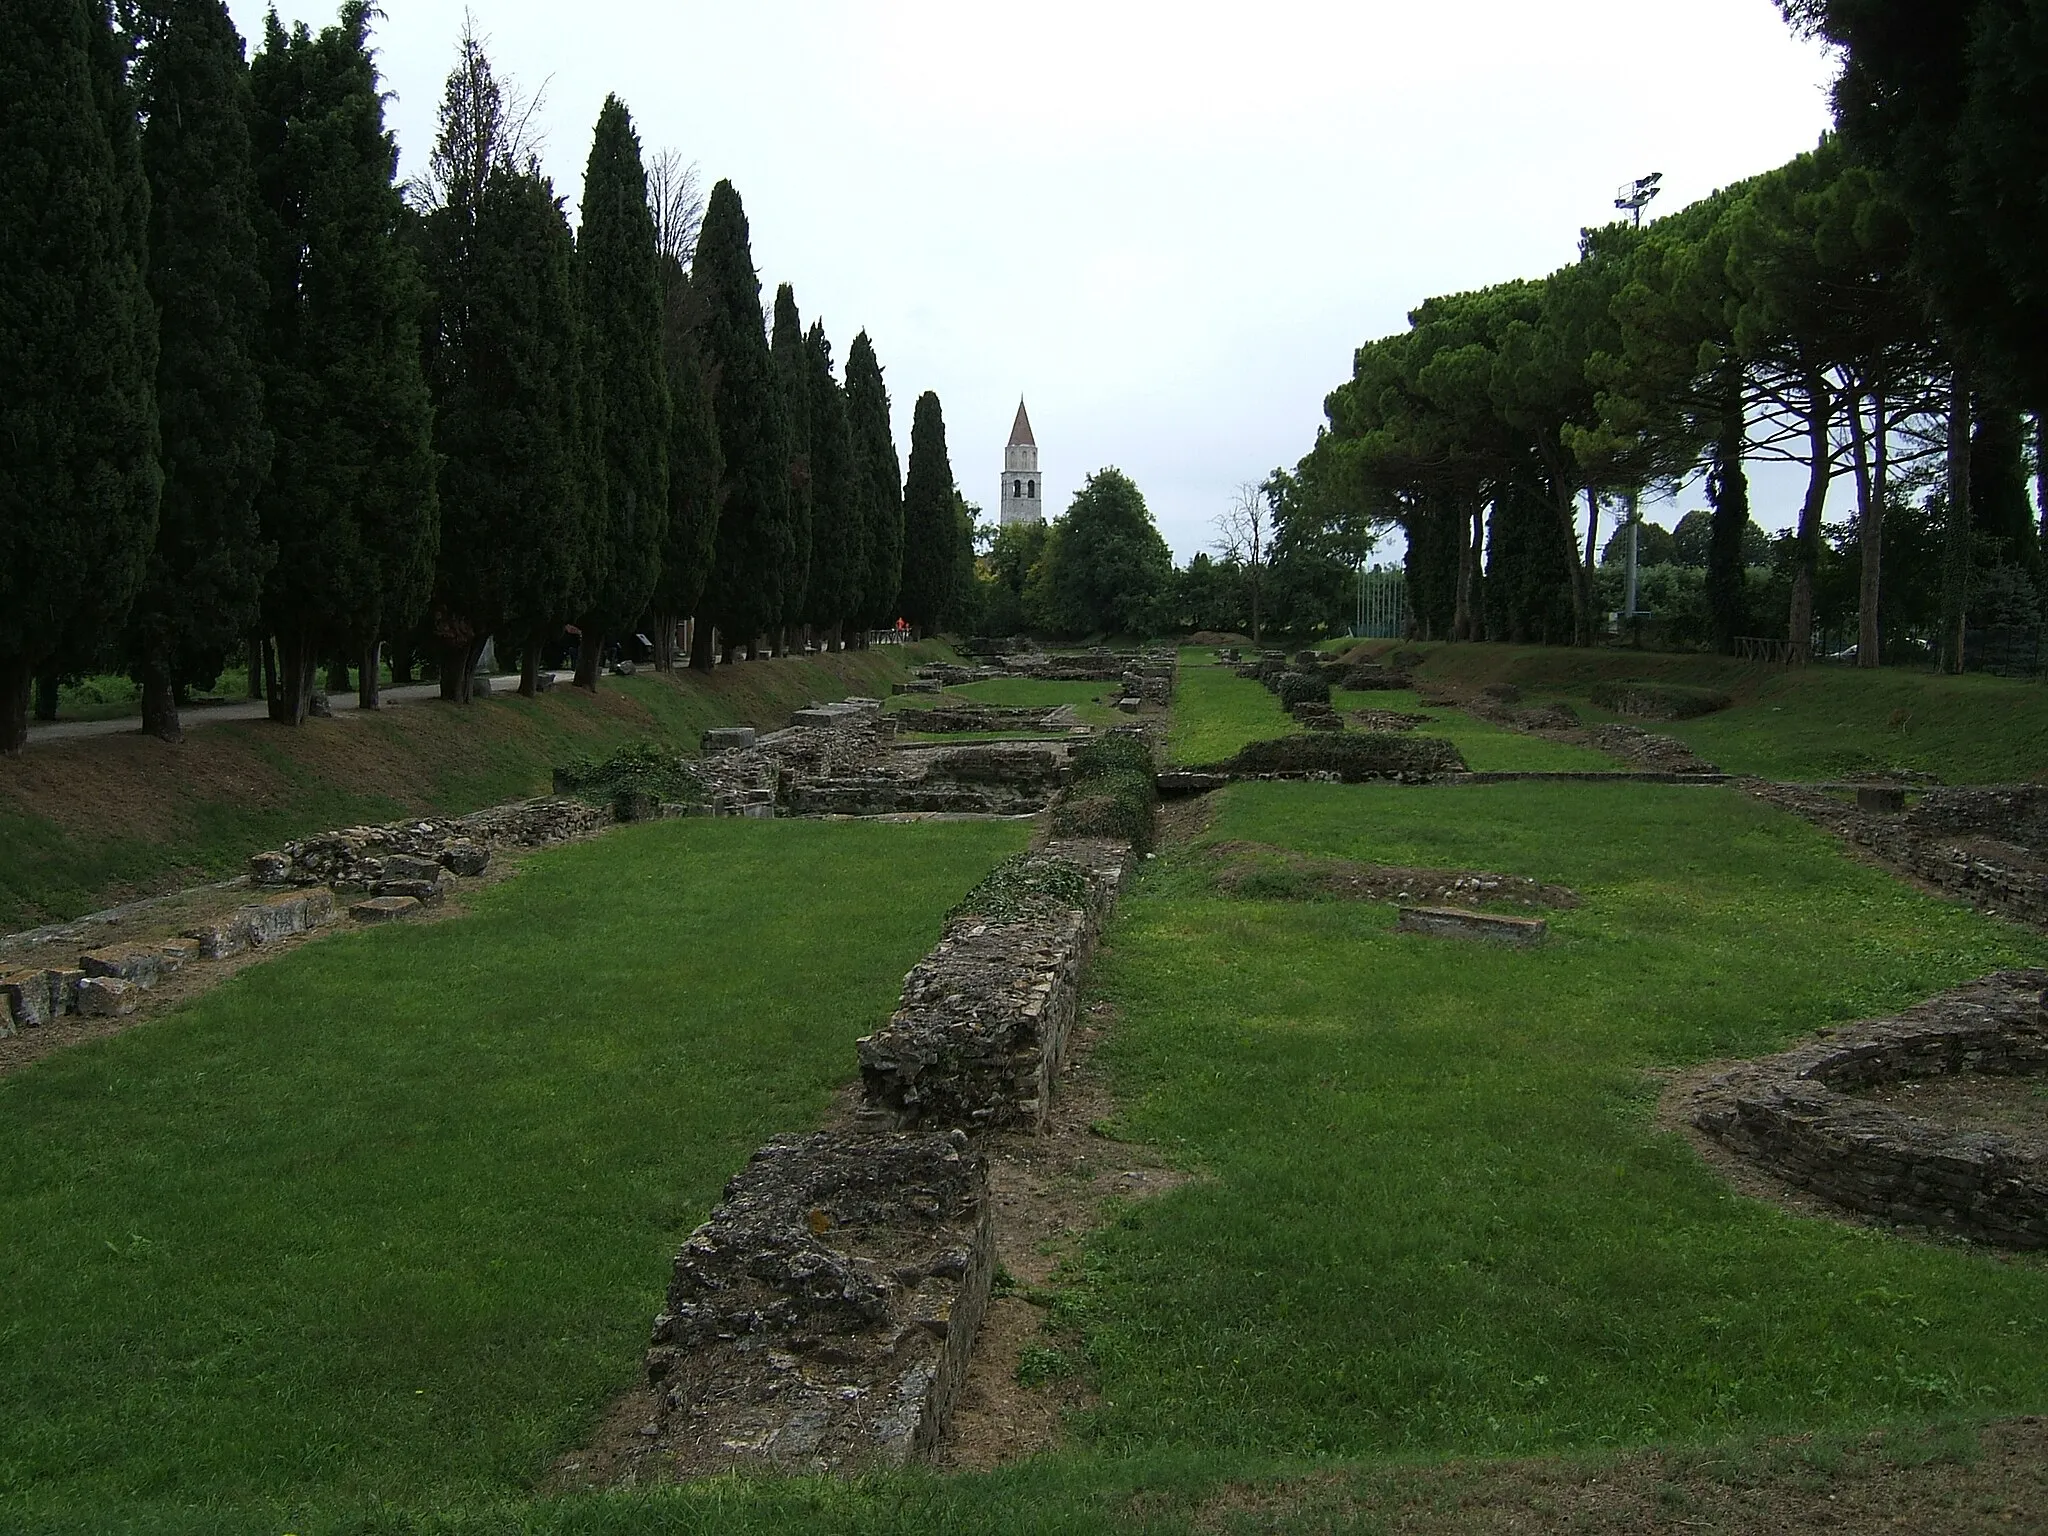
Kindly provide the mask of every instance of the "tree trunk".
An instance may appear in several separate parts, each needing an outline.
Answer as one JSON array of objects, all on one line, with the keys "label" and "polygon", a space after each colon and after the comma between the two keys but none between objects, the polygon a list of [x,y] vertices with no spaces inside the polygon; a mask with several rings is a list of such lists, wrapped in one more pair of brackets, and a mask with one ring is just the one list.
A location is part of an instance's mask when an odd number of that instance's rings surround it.
[{"label": "tree trunk", "polygon": [[271,636],[261,635],[258,640],[262,674],[264,681],[264,694],[270,718],[277,719],[277,702],[279,698],[279,673],[274,642]]},{"label": "tree trunk", "polygon": [[1716,649],[1723,654],[1733,655],[1736,639],[1744,623],[1746,586],[1744,544],[1750,516],[1747,478],[1742,456],[1746,438],[1746,422],[1738,379],[1724,392],[1718,432],[1710,446],[1711,465],[1706,489],[1712,506],[1706,584],[1706,593]]},{"label": "tree trunk", "polygon": [[261,700],[265,697],[264,682],[264,661],[265,639],[261,634],[252,634],[248,640],[246,654],[248,675],[246,692],[250,700]]},{"label": "tree trunk", "polygon": [[1943,550],[1942,623],[1938,649],[1940,671],[1959,674],[1964,670],[1968,593],[1972,559],[1970,434],[1971,420],[1969,371],[1959,362],[1953,372],[1947,441],[1948,501]]},{"label": "tree trunk", "polygon": [[1887,430],[1882,396],[1872,395],[1873,429],[1877,439],[1877,462],[1873,467],[1869,441],[1865,431],[1862,400],[1854,397],[1847,401],[1857,489],[1860,568],[1857,662],[1859,668],[1876,668],[1881,658],[1880,600],[1884,495],[1883,442]]},{"label": "tree trunk", "polygon": [[537,628],[528,632],[522,652],[521,665],[521,679],[518,691],[520,696],[531,699],[537,696],[540,656],[543,640],[543,632]]},{"label": "tree trunk", "polygon": [[177,701],[168,670],[152,663],[144,668],[141,683],[141,716],[143,733],[168,743],[182,742],[183,736]]},{"label": "tree trunk", "polygon": [[714,669],[716,650],[716,629],[700,615],[693,622],[691,634],[690,665],[692,670],[707,674]]},{"label": "tree trunk", "polygon": [[2048,412],[2037,411],[2034,415],[2036,462],[2036,491],[2040,548],[2048,553]]},{"label": "tree trunk", "polygon": [[1591,645],[1591,625],[1590,600],[1586,588],[1585,573],[1578,556],[1576,517],[1577,495],[1560,479],[1550,497],[1555,508],[1567,566],[1570,573],[1570,588],[1573,610],[1573,645]]},{"label": "tree trunk", "polygon": [[27,739],[30,699],[33,683],[33,668],[26,657],[0,657],[0,755],[17,756],[24,750]]},{"label": "tree trunk", "polygon": [[1455,603],[1451,637],[1455,642],[1473,639],[1473,622],[1474,554],[1470,521],[1461,511],[1457,516],[1457,569]]},{"label": "tree trunk", "polygon": [[47,722],[57,720],[59,711],[59,674],[53,668],[46,668],[36,674],[35,683],[34,711],[36,720]]},{"label": "tree trunk", "polygon": [[358,706],[360,710],[374,711],[381,708],[381,642],[372,639],[365,646],[359,665]]},{"label": "tree trunk", "polygon": [[327,692],[332,693],[346,693],[350,687],[350,664],[348,658],[338,650],[329,660],[326,680]]},{"label": "tree trunk", "polygon": [[1811,660],[1815,600],[1814,587],[1823,510],[1832,472],[1831,426],[1834,402],[1832,392],[1824,379],[1812,375],[1806,380],[1809,466],[1809,484],[1798,523],[1796,539],[1796,561],[1788,627],[1791,662],[1802,666]]},{"label": "tree trunk", "polygon": [[388,645],[388,649],[392,683],[394,687],[409,685],[413,682],[414,650],[413,642],[408,638],[394,638]]},{"label": "tree trunk", "polygon": [[277,636],[275,677],[270,689],[269,718],[275,722],[295,727],[304,724],[318,664],[313,638],[304,631],[284,631]]},{"label": "tree trunk", "polygon": [[599,688],[599,681],[602,671],[602,656],[605,637],[587,622],[582,626],[574,684],[595,694]]},{"label": "tree trunk", "polygon": [[440,699],[445,702],[465,704],[470,702],[472,697],[471,674],[466,662],[471,653],[470,638],[442,636],[436,648],[439,675]]}]

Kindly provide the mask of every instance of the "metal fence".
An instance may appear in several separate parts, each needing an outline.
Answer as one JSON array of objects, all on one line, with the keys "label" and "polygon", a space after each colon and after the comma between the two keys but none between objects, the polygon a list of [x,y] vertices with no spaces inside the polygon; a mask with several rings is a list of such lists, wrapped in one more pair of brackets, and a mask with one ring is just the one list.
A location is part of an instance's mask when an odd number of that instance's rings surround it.
[{"label": "metal fence", "polygon": [[1407,635],[1411,618],[1404,573],[1400,569],[1377,567],[1370,569],[1361,568],[1358,573],[1356,618],[1353,634],[1359,638],[1403,638]]}]

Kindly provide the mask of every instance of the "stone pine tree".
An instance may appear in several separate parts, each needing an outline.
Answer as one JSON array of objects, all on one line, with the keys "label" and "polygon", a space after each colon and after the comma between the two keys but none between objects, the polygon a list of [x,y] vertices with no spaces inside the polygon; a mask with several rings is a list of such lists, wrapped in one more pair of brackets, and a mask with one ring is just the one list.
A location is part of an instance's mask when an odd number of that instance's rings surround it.
[{"label": "stone pine tree", "polygon": [[263,531],[279,552],[264,593],[264,621],[277,640],[270,717],[288,725],[304,721],[319,660],[328,650],[349,647],[362,663],[363,704],[375,707],[379,641],[416,620],[429,596],[439,536],[431,402],[421,365],[418,322],[425,295],[413,249],[402,233],[405,212],[395,185],[396,146],[383,121],[383,96],[368,45],[368,0],[347,0],[337,24],[314,36],[302,25],[287,33],[273,13],[251,72],[252,126],[267,307],[257,344],[274,443],[271,470],[259,502]]},{"label": "stone pine tree", "polygon": [[852,617],[865,628],[886,627],[896,622],[902,573],[903,519],[901,468],[892,433],[889,399],[882,370],[866,331],[860,332],[850,348],[846,374],[847,409],[854,454],[856,494],[862,506],[864,561],[861,579],[861,608]]},{"label": "stone pine tree", "polygon": [[472,259],[467,276],[462,371],[444,383],[435,434],[442,453],[443,550],[434,593],[435,629],[444,642],[443,696],[468,701],[471,675],[484,638],[493,634],[523,643],[522,693],[535,688],[539,649],[570,611],[585,515],[578,406],[581,353],[573,239],[552,185],[537,171],[500,163],[488,172],[476,206]]},{"label": "stone pine tree", "polygon": [[789,563],[789,458],[787,433],[762,318],[759,281],[752,260],[748,225],[740,198],[730,182],[722,180],[713,188],[700,233],[691,275],[704,300],[704,352],[713,378],[716,429],[724,460],[723,493],[711,576],[701,605],[692,650],[692,667],[710,669],[715,628],[729,660],[738,646],[750,646],[777,620],[782,608],[782,580]]},{"label": "stone pine tree", "polygon": [[669,516],[668,455],[671,409],[662,349],[663,307],[654,218],[650,210],[640,142],[624,103],[608,95],[598,117],[586,170],[578,245],[587,376],[595,408],[595,442],[603,473],[604,496],[601,529],[593,541],[597,562],[583,614],[577,684],[596,690],[606,636],[637,623],[655,589]]},{"label": "stone pine tree", "polygon": [[952,607],[959,562],[960,528],[940,400],[935,392],[925,391],[915,402],[908,468],[903,493],[903,556],[899,605],[902,615],[921,636],[931,634],[945,621]]},{"label": "stone pine tree", "polygon": [[778,616],[778,654],[789,651],[789,627],[802,621],[813,553],[813,505],[809,381],[804,336],[792,286],[785,283],[778,286],[773,311],[771,356],[789,444],[790,460],[789,481],[788,550],[783,576],[782,610]]},{"label": "stone pine tree", "polygon": [[719,441],[711,375],[706,362],[703,333],[705,307],[678,255],[664,255],[664,351],[672,410],[669,446],[669,523],[662,555],[662,568],[652,602],[656,625],[657,666],[672,667],[672,647],[679,622],[698,612],[711,571],[723,492],[724,458]]},{"label": "stone pine tree", "polygon": [[834,375],[830,344],[820,323],[814,322],[805,341],[810,395],[812,554],[804,620],[817,632],[820,647],[843,648],[843,625],[861,609],[861,580],[865,558],[864,533],[844,391]]},{"label": "stone pine tree", "polygon": [[0,8],[0,444],[0,738],[0,752],[18,753],[25,744],[30,690],[36,676],[120,621],[141,580],[156,524],[160,482],[154,390],[157,338],[145,267],[148,196],[128,75],[130,52],[102,0],[12,0]]},{"label": "stone pine tree", "polygon": [[141,151],[151,193],[149,281],[161,317],[157,388],[164,481],[158,531],[144,584],[129,615],[124,647],[141,686],[143,729],[169,742],[181,739],[177,693],[187,682],[208,682],[253,627],[273,552],[262,536],[255,502],[269,466],[271,446],[253,348],[263,305],[254,220],[255,194],[249,136],[249,91],[243,44],[221,0],[155,0],[137,79],[145,122]]}]

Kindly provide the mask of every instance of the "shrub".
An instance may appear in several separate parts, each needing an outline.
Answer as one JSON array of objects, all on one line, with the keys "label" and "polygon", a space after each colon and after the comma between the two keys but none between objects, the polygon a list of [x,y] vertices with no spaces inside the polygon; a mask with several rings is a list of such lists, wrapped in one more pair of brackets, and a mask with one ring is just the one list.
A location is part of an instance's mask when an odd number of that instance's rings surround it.
[{"label": "shrub", "polygon": [[1678,684],[1621,681],[1597,683],[1588,693],[1592,702],[1615,713],[1640,718],[1669,721],[1696,718],[1728,708],[1734,701],[1729,695],[1714,690]]},{"label": "shrub", "polygon": [[1117,839],[1127,841],[1141,853],[1152,847],[1157,792],[1151,753],[1142,740],[1128,735],[1107,735],[1096,738],[1072,754],[1070,783],[1052,810],[1051,829],[1055,836]]},{"label": "shrub", "polygon": [[1347,733],[1292,736],[1248,744],[1221,768],[1239,774],[1333,774],[1344,782],[1468,771],[1467,765],[1453,742],[1439,737],[1385,733]]},{"label": "shrub", "polygon": [[604,757],[582,756],[554,770],[553,781],[557,792],[571,794],[590,803],[608,805],[628,820],[644,813],[645,806],[665,802],[696,803],[704,797],[701,785],[680,756],[649,741],[623,745]]},{"label": "shrub", "polygon": [[1303,704],[1328,704],[1331,696],[1330,682],[1319,674],[1313,675],[1297,672],[1288,672],[1280,676],[1275,690],[1282,705],[1290,708]]}]

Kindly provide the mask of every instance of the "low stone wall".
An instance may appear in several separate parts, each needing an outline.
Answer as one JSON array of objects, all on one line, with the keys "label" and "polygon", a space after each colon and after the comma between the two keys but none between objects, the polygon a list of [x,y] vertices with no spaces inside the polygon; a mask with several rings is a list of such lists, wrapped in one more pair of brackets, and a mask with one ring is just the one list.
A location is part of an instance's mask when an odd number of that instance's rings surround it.
[{"label": "low stone wall", "polygon": [[[1754,796],[1801,816],[1866,849],[1892,865],[1944,891],[2035,925],[2048,927],[2048,841],[2037,819],[2047,794],[2038,786],[1999,786],[1930,790],[1904,815],[1860,808],[1809,786],[1750,781],[1745,786]],[[2023,838],[2040,839],[2032,847]]]},{"label": "low stone wall", "polygon": [[2032,1075],[2048,1072],[2048,1010],[2042,1005],[2048,970],[2006,971],[1948,992],[1895,1017],[1855,1025],[1762,1061],[1746,1064],[1693,1091],[1686,1116],[1703,1132],[1788,1181],[1847,1208],[1898,1223],[1948,1230],[2003,1247],[2048,1248],[2048,1157],[1992,1132],[1966,1132],[1853,1097],[1854,1092],[1901,1080],[1965,1073]]},{"label": "low stone wall", "polygon": [[645,1368],[660,1402],[650,1451],[685,1476],[731,1471],[819,1473],[898,1465],[932,1451],[951,1418],[991,1286],[994,1248],[986,1164],[961,1134],[824,1133],[776,1138],[758,1151],[675,1258],[664,1311],[656,1318]]},{"label": "low stone wall", "polygon": [[1065,729],[1074,723],[1072,712],[1064,706],[1047,708],[984,706],[938,706],[930,708],[911,708],[896,712],[893,717],[899,731],[928,734]]},{"label": "low stone wall", "polygon": [[885,1027],[857,1042],[867,1110],[900,1127],[1042,1128],[1078,1006],[1081,975],[1102,925],[1134,867],[1130,848],[1120,843],[1065,839],[1000,871],[949,920],[942,941],[906,976],[900,1006]]},{"label": "low stone wall", "polygon": [[179,937],[153,944],[124,943],[83,951],[76,966],[33,966],[0,972],[0,1035],[12,1035],[21,1029],[45,1027],[65,1014],[122,1015],[134,1012],[137,994],[151,989],[166,975],[199,960],[218,960],[328,925],[338,917],[336,902],[327,890],[315,889],[281,894],[243,906],[223,918],[185,930]]},{"label": "low stone wall", "polygon": [[686,766],[705,789],[697,812],[712,815],[870,816],[902,813],[1027,814],[1043,809],[1060,788],[1066,759],[1061,746],[1032,743],[992,743],[891,750],[888,735],[872,720],[834,728],[795,728],[764,737],[752,748],[724,752]]},{"label": "low stone wall", "polygon": [[493,807],[462,817],[418,819],[340,829],[286,843],[281,850],[259,853],[251,857],[248,871],[254,884],[269,886],[326,886],[343,895],[412,895],[428,901],[440,895],[440,871],[471,878],[487,869],[493,846],[538,847],[588,836],[611,822],[610,812],[571,798],[543,798]]}]

